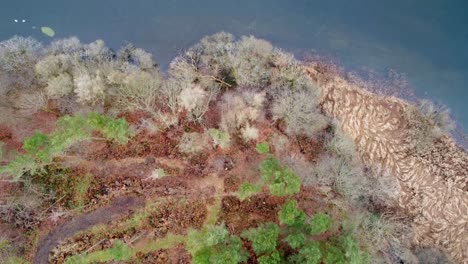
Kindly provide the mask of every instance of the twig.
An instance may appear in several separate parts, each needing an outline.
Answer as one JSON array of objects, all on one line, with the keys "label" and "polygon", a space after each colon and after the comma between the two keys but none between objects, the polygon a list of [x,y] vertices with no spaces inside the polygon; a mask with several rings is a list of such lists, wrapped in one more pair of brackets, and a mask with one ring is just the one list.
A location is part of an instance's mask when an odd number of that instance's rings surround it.
[{"label": "twig", "polygon": [[145,233],[142,233],[129,241],[127,244],[128,245],[130,245],[144,235],[148,234],[146,233],[148,232],[143,232]]},{"label": "twig", "polygon": [[41,215],[45,213],[49,210],[55,205],[59,202],[64,198],[67,196],[65,195],[63,196],[56,201],[50,206],[45,210],[42,212],[41,211]]},{"label": "twig", "polygon": [[103,239],[101,240],[89,248],[83,253],[86,254],[93,249],[99,245],[107,239]]}]

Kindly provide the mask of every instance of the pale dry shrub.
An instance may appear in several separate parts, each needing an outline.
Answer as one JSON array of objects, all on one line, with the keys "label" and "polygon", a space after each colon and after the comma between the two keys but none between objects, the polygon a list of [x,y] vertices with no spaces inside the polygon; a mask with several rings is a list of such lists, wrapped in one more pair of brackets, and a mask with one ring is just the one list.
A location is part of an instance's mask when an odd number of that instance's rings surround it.
[{"label": "pale dry shrub", "polygon": [[159,132],[161,130],[157,123],[150,119],[143,119],[140,124],[140,126],[139,128],[148,132],[151,134],[155,134]]},{"label": "pale dry shrub", "polygon": [[163,80],[159,72],[148,72],[137,70],[139,71],[133,71],[124,75],[123,79],[117,89],[117,92],[115,98],[117,106],[125,111],[129,111],[142,110],[151,113],[155,113],[157,105],[156,106]]},{"label": "pale dry shrub", "polygon": [[263,106],[264,94],[260,93],[256,95],[252,92],[238,93],[233,92],[229,92],[224,94],[222,99],[220,102],[220,108],[222,113],[221,118],[221,123],[220,125],[223,130],[228,132],[233,133],[237,131],[242,128],[248,127],[251,123],[256,121],[263,117]]},{"label": "pale dry shrub", "polygon": [[33,114],[41,110],[46,108],[48,103],[48,99],[44,92],[40,90],[30,90],[28,91],[19,91],[13,95],[12,103],[14,108],[19,110],[22,113],[28,115]]},{"label": "pale dry shrub", "polygon": [[42,45],[37,41],[30,37],[26,38],[18,36],[15,36],[10,39],[0,43],[0,95],[4,94],[13,89],[24,89],[31,88],[35,81],[34,65],[41,55],[42,55],[43,51]]},{"label": "pale dry shrub", "polygon": [[72,62],[72,58],[68,55],[62,54],[58,54],[56,55],[49,55],[43,58],[37,62],[35,66],[35,70],[36,74],[38,74],[40,78],[46,81],[50,78],[55,77],[65,72],[70,72],[73,66]]},{"label": "pale dry shrub", "polygon": [[275,49],[273,56],[273,63],[275,66],[276,71],[271,81],[270,89],[274,91],[279,90],[287,89],[298,90],[303,90],[312,89],[319,90],[314,81],[310,79],[309,75],[305,70],[301,62],[296,60],[293,55],[279,49]]},{"label": "pale dry shrub", "polygon": [[241,128],[241,135],[244,142],[254,141],[258,139],[259,135],[259,133],[258,129],[254,127],[249,124],[248,123],[245,127]]},{"label": "pale dry shrub", "polygon": [[182,90],[179,96],[179,100],[180,104],[183,108],[189,112],[193,111],[196,108],[201,108],[205,106],[208,100],[208,93],[199,86],[197,85],[193,85],[192,87],[188,87]]},{"label": "pale dry shrub", "polygon": [[156,168],[158,169],[154,169],[151,173],[151,174],[148,178],[155,180],[158,179],[168,176],[167,175],[163,168]]},{"label": "pale dry shrub", "polygon": [[209,129],[207,132],[210,136],[213,141],[214,145],[215,146],[219,146],[222,148],[226,148],[230,146],[231,140],[229,133],[222,131],[218,129]]},{"label": "pale dry shrub", "polygon": [[175,84],[183,89],[196,85],[200,86],[204,90],[208,91],[213,88],[216,88],[217,82],[218,79],[208,71],[206,72],[198,67],[199,59],[194,54],[190,52],[186,52],[185,54],[179,56],[172,60],[170,64],[169,71],[169,79]]},{"label": "pale dry shrub", "polygon": [[205,90],[200,87],[202,86],[196,85],[183,89],[179,97],[180,106],[182,107],[190,113],[190,118],[195,121],[200,121],[204,114],[205,114],[209,107],[210,102],[215,99],[220,90],[219,85],[213,84],[215,85],[209,87]]},{"label": "pale dry shrub", "polygon": [[233,74],[237,83],[242,86],[256,86],[265,87],[270,81],[272,75],[271,64],[274,49],[271,43],[261,39],[258,39],[252,36],[244,36],[237,42],[230,55],[230,61],[232,65]]},{"label": "pale dry shrub", "polygon": [[423,152],[430,148],[434,141],[445,135],[448,135],[455,127],[455,122],[451,119],[449,110],[445,107],[440,105],[437,105],[427,100],[421,100],[419,104],[416,107],[412,106],[407,107],[404,114],[409,122],[410,127],[409,134],[410,144],[411,142],[417,152]]},{"label": "pale dry shrub", "polygon": [[347,227],[352,226],[354,230],[354,234],[360,244],[367,252],[371,254],[373,263],[418,263],[411,251],[411,240],[413,232],[410,219],[385,213],[381,215],[356,209],[353,213],[350,209],[348,213],[348,219],[345,220],[344,225]]},{"label": "pale dry shrub", "polygon": [[126,63],[136,66],[140,69],[145,70],[149,70],[154,69],[156,64],[151,54],[139,48],[136,48],[134,45],[130,44],[122,48],[121,48],[117,54],[118,59],[123,62]]},{"label": "pale dry shrub", "polygon": [[324,129],[328,124],[328,120],[320,111],[318,107],[318,94],[317,90],[310,89],[294,91],[286,89],[274,94],[274,99],[272,103],[271,110],[273,120],[284,120],[286,124],[286,132],[291,135],[305,135],[311,137],[315,136],[320,131]]},{"label": "pale dry shrub", "polygon": [[178,147],[181,152],[187,154],[195,154],[200,152],[204,150],[208,145],[208,140],[207,135],[200,133],[194,132],[190,132],[192,133],[185,133],[182,137],[180,142],[179,143]]},{"label": "pale dry shrub", "polygon": [[358,158],[358,154],[356,150],[356,146],[352,138],[348,135],[342,130],[338,121],[336,120],[332,120],[331,125],[332,130],[328,136],[325,142],[325,148],[330,152],[336,155],[348,160],[352,160]]},{"label": "pale dry shrub", "polygon": [[82,48],[83,50],[83,45],[77,37],[69,37],[71,38],[67,38],[56,40],[50,43],[49,47],[47,49],[49,53],[54,54],[73,54],[79,52]]},{"label": "pale dry shrub", "polygon": [[84,46],[83,50],[81,51],[81,55],[87,57],[96,61],[108,61],[112,58],[112,54],[111,50],[107,47],[104,41],[100,39],[85,45]]},{"label": "pale dry shrub", "polygon": [[185,57],[190,58],[191,64],[201,71],[207,74],[224,79],[225,75],[231,71],[230,53],[235,45],[234,41],[235,39],[233,35],[225,32],[220,32],[213,35],[205,37],[197,44],[186,52]]},{"label": "pale dry shrub", "polygon": [[170,79],[166,79],[162,84],[160,97],[161,97],[161,102],[167,107],[168,107],[171,112],[174,113],[178,112],[179,106],[179,98],[180,94],[185,87],[180,85],[179,84],[175,79],[171,78]]},{"label": "pale dry shrub", "polygon": [[65,96],[73,92],[74,86],[73,80],[71,76],[67,73],[63,73],[59,75],[58,76],[49,78],[47,82],[47,85],[44,90],[48,97],[55,99]]},{"label": "pale dry shrub", "polygon": [[76,74],[74,80],[74,92],[77,97],[77,101],[83,104],[89,104],[93,105],[104,100],[105,97],[106,87],[104,80],[99,74],[99,72],[95,75],[91,76],[88,72],[84,71],[80,71],[82,72]]},{"label": "pale dry shrub", "polygon": [[279,151],[280,152],[285,151],[290,144],[290,141],[287,136],[280,134],[274,134],[271,140],[271,144],[274,146],[275,150]]}]

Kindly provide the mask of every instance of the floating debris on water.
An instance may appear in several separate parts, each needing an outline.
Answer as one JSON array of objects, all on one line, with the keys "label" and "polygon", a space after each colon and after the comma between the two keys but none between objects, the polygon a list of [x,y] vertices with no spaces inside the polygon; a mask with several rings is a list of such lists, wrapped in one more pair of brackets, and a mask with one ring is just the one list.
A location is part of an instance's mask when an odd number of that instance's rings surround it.
[{"label": "floating debris on water", "polygon": [[41,27],[41,29],[42,33],[43,33],[48,36],[51,37],[53,37],[55,35],[55,31],[52,28],[48,27]]}]

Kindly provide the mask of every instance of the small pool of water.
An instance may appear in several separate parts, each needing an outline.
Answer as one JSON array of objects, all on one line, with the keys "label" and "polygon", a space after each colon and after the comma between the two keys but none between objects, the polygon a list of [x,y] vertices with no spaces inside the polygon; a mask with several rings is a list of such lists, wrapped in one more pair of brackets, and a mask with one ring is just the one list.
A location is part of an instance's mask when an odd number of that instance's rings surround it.
[{"label": "small pool of water", "polygon": [[78,36],[84,43],[103,38],[110,47],[116,48],[128,42],[152,52],[164,70],[175,55],[198,41],[201,37],[223,30],[238,35],[251,34],[268,40],[280,47],[299,55],[311,50],[336,59],[350,71],[366,67],[383,73],[391,69],[405,74],[410,84],[420,97],[426,97],[449,106],[456,120],[463,126],[468,128],[468,103],[468,2],[461,0],[399,0],[385,1],[363,0],[331,0],[327,1],[305,0],[240,0],[232,1],[210,0],[74,0],[42,0],[4,0],[0,8],[0,40],[5,40],[15,35],[32,36],[43,41],[50,41],[50,38],[40,32],[41,25],[55,29],[55,38]]}]

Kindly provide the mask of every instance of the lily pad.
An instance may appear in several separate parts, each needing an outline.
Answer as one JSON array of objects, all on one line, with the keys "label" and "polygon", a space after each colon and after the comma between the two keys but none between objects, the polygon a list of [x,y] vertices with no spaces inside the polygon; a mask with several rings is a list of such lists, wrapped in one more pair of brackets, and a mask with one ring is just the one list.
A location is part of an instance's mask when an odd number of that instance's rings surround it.
[{"label": "lily pad", "polygon": [[55,31],[52,28],[48,27],[41,27],[41,29],[42,33],[43,33],[48,36],[51,37],[53,37],[55,35]]}]

